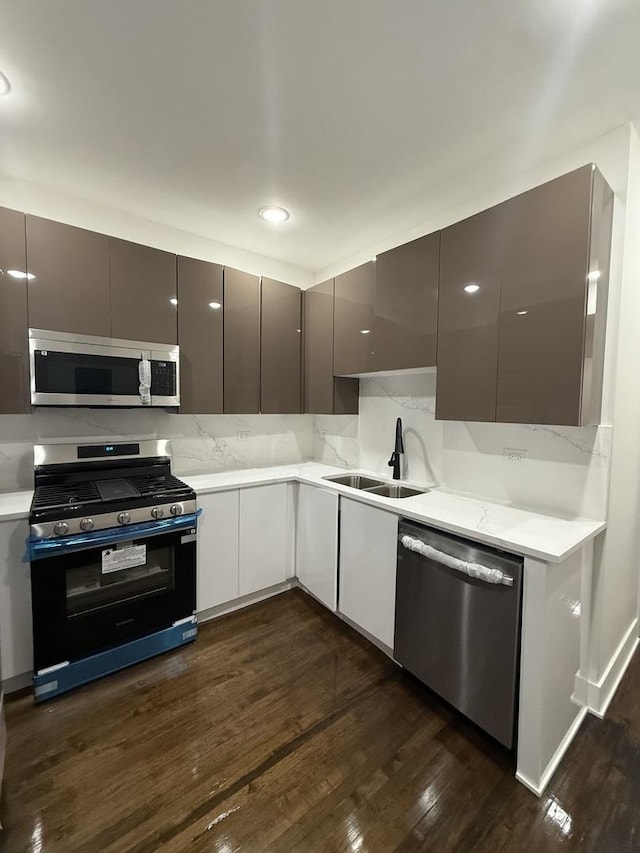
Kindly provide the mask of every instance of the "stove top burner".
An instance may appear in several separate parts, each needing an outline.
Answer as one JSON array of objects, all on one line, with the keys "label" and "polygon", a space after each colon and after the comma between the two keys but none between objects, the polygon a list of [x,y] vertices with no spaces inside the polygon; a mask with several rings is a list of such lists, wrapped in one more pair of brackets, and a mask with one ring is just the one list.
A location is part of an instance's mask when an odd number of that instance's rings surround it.
[{"label": "stove top burner", "polygon": [[141,496],[151,496],[169,493],[184,489],[185,485],[182,481],[170,474],[161,474],[157,475],[148,475],[132,476],[128,480],[138,492]]},{"label": "stove top burner", "polygon": [[85,482],[63,483],[37,486],[33,498],[32,509],[40,509],[100,502],[101,498],[94,482],[86,481]]},{"label": "stove top burner", "polygon": [[131,483],[128,479],[109,479],[96,482],[97,489],[103,501],[107,501],[140,497],[140,492]]}]

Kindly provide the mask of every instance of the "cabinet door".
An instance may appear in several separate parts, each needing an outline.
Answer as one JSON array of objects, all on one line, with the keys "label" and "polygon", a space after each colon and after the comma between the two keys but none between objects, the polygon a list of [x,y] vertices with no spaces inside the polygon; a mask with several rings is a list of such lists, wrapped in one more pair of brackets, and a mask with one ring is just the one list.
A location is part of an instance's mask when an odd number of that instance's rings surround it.
[{"label": "cabinet door", "polygon": [[206,494],[198,496],[198,502],[203,511],[198,527],[197,610],[201,612],[239,597],[239,491],[232,491]]},{"label": "cabinet door", "polygon": [[375,274],[376,264],[372,261],[340,275],[335,278],[334,333],[334,354],[333,371],[335,375],[343,375],[365,373],[373,370],[372,353],[376,349],[377,343],[374,326]]},{"label": "cabinet door", "polygon": [[316,487],[300,483],[298,493],[296,549],[296,574],[301,584],[328,608],[335,612],[337,604],[338,522],[338,497],[335,493]]},{"label": "cabinet door", "polygon": [[388,647],[393,648],[395,612],[395,590],[397,547],[397,517],[393,514],[348,499],[340,498],[340,577],[339,610],[355,624]]},{"label": "cabinet door", "polygon": [[359,398],[359,383],[357,379],[334,377],[333,356],[334,280],[332,279],[303,292],[304,314],[304,412],[319,414],[357,414]]},{"label": "cabinet door", "polygon": [[436,232],[378,255],[376,261],[374,310],[375,316],[373,334],[371,364],[374,371],[427,367],[436,365],[439,252],[440,232]]},{"label": "cabinet door", "polygon": [[17,414],[30,412],[28,345],[28,329],[25,233],[25,216],[20,212],[0,207],[0,389],[0,414]]},{"label": "cabinet door", "polygon": [[290,487],[284,483],[241,489],[240,496],[239,590],[241,596],[284,582],[290,575],[291,565],[291,527],[292,521]]},{"label": "cabinet door", "polygon": [[258,277],[225,267],[224,272],[224,413],[258,413],[260,402],[259,384],[260,380],[260,290]]},{"label": "cabinet door", "polygon": [[572,425],[579,425],[582,382],[591,204],[592,166],[588,165],[508,201],[509,219],[502,279],[497,397],[497,421],[502,422]]},{"label": "cabinet door", "polygon": [[[439,293],[436,410],[436,419],[471,421],[496,421],[496,407],[501,277],[508,209],[504,203],[445,229],[441,233],[440,278]],[[474,292],[467,292],[464,287],[478,287]]]},{"label": "cabinet door", "polygon": [[261,349],[260,412],[265,413],[298,413],[302,412],[301,397],[301,344],[302,334],[301,289],[263,277],[261,284]]},{"label": "cabinet door", "polygon": [[180,412],[198,414],[223,413],[223,269],[221,265],[179,256],[177,263],[178,271],[178,342],[180,346]]},{"label": "cabinet door", "polygon": [[33,668],[32,613],[31,602],[31,581],[29,564],[23,562],[24,546],[25,540],[29,533],[28,526],[24,520],[0,522],[0,588],[3,592],[0,596],[0,647],[1,663],[0,667],[3,679],[10,679],[29,673]]},{"label": "cabinet door", "polygon": [[176,256],[167,252],[119,239],[110,238],[112,337],[131,340],[169,344],[177,344],[176,267]]},{"label": "cabinet door", "polygon": [[27,214],[26,223],[27,265],[31,278],[28,282],[29,327],[33,328],[107,337],[111,336],[109,256],[109,237],[104,235]]}]

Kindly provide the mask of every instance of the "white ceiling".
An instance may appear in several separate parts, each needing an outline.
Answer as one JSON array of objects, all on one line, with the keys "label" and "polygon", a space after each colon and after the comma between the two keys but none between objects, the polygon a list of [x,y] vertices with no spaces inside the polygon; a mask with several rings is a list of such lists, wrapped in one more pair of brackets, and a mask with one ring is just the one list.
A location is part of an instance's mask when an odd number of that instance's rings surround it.
[{"label": "white ceiling", "polygon": [[[640,2],[633,0],[266,0],[0,0],[0,68],[12,82],[12,94],[0,100],[0,174],[55,189],[316,272],[416,224],[416,199],[498,152],[517,152],[524,164],[543,148],[560,150],[640,115]],[[291,221],[280,227],[259,222],[256,209],[268,202],[279,202],[291,211]]]}]

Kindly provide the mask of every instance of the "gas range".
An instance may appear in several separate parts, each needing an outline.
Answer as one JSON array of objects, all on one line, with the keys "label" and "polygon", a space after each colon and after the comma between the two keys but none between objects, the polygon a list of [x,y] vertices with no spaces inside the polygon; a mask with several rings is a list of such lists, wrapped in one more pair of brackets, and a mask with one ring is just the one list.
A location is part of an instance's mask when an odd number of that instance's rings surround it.
[{"label": "gas range", "polygon": [[121,442],[79,445],[42,445],[34,447],[35,487],[29,519],[31,536],[39,540],[120,528],[143,523],[161,522],[196,512],[197,504],[194,490],[171,474],[168,441],[145,440],[137,442]]}]

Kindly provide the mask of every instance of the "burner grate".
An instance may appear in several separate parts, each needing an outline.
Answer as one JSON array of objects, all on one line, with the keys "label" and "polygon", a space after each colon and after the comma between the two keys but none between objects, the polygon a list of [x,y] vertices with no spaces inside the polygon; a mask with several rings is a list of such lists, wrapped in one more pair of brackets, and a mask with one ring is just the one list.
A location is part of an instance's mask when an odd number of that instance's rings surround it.
[{"label": "burner grate", "polygon": [[99,502],[100,498],[94,482],[86,482],[42,485],[36,487],[32,504],[32,509],[38,509],[87,503]]},{"label": "burner grate", "polygon": [[139,492],[143,496],[149,496],[175,492],[187,488],[185,483],[170,474],[162,474],[160,475],[145,475],[128,477],[128,480]]}]

